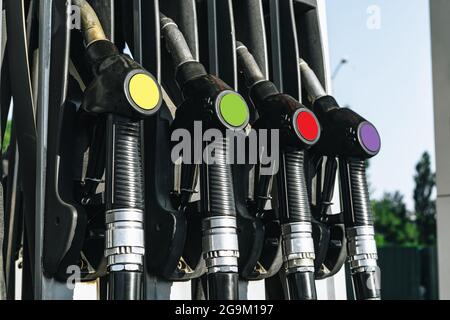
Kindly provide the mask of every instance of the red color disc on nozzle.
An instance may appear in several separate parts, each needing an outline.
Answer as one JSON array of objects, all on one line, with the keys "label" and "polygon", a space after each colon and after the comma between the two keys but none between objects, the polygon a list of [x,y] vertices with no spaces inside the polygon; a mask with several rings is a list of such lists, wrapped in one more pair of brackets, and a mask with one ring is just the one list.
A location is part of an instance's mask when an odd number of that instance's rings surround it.
[{"label": "red color disc on nozzle", "polygon": [[305,139],[312,142],[318,139],[320,128],[318,122],[315,116],[309,111],[305,111],[299,112],[296,120],[297,132]]}]

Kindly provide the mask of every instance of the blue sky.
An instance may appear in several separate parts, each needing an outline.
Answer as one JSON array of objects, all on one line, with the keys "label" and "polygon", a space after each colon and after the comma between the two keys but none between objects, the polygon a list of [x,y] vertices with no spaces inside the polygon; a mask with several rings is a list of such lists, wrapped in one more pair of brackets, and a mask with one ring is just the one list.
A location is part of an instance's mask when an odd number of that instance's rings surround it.
[{"label": "blue sky", "polygon": [[[369,173],[374,196],[378,198],[385,192],[400,191],[404,196],[409,209],[413,208],[412,194],[414,186],[413,178],[415,165],[424,151],[430,151],[434,167],[435,156],[431,58],[428,0],[326,0],[331,66],[332,72],[344,56],[350,62],[342,68],[333,82],[334,94],[343,106],[347,105],[374,123],[381,133],[383,142],[382,152],[372,161]],[[370,6],[375,6],[375,10],[379,10],[379,29],[368,28],[368,19],[376,18],[374,11],[368,12]]]}]

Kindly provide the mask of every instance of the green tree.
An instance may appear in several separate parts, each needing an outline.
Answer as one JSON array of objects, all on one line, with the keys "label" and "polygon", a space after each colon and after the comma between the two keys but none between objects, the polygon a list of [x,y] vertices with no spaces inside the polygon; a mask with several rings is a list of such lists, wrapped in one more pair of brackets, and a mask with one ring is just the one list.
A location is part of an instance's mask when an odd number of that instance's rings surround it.
[{"label": "green tree", "polygon": [[393,193],[386,193],[381,200],[377,200],[373,201],[373,209],[375,217],[376,234],[376,238],[378,246],[387,246],[391,245],[406,246],[417,246],[418,244],[419,232],[416,225],[409,216],[404,201],[404,197],[398,192]]},{"label": "green tree", "polygon": [[375,218],[377,235],[376,238],[378,246],[394,245],[405,246],[431,246],[436,244],[436,204],[433,198],[433,194],[435,187],[435,173],[432,173],[430,156],[426,151],[416,166],[416,172],[414,176],[415,186],[413,198],[415,205],[415,215],[408,214],[403,196],[398,192],[385,194],[382,199],[373,201],[372,204]]},{"label": "green tree", "polygon": [[435,173],[432,173],[430,155],[426,152],[425,152],[416,166],[416,172],[414,178],[415,183],[414,196],[416,219],[416,223],[418,227],[420,244],[424,246],[430,246],[436,244],[436,201],[432,198],[436,183],[436,178]]}]

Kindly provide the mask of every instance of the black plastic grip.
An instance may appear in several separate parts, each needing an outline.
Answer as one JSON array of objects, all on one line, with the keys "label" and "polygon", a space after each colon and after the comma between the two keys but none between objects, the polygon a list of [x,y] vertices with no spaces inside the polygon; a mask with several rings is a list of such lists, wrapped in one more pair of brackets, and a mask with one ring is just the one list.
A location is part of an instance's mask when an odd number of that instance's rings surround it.
[{"label": "black plastic grip", "polygon": [[351,192],[352,201],[354,218],[354,222],[356,226],[372,226],[374,223],[369,194],[366,172],[366,166],[365,161],[355,160],[349,160],[349,169]]},{"label": "black plastic grip", "polygon": [[367,181],[365,165],[365,161],[350,159],[351,160],[342,159],[340,160],[342,187],[343,196],[342,197],[345,210],[345,216],[344,216],[346,228],[362,226],[373,226],[374,224]]},{"label": "black plastic grip", "polygon": [[284,164],[286,192],[287,203],[288,207],[284,216],[281,217],[282,223],[304,222],[311,223],[311,213],[304,168],[304,159],[305,155],[304,151],[293,152],[285,153],[284,158]]},{"label": "black plastic grip", "polygon": [[227,140],[223,138],[223,140],[214,142],[207,147],[212,148],[215,159],[216,160],[209,164],[203,164],[203,170],[207,169],[207,172],[204,172],[204,179],[207,179],[207,194],[204,194],[204,198],[208,200],[207,207],[203,208],[208,212],[210,216],[236,216],[235,200],[234,196],[233,181],[231,166],[227,162],[229,144]]},{"label": "black plastic grip", "polygon": [[144,209],[144,182],[143,163],[141,141],[141,127],[140,122],[136,122],[123,118],[111,116],[108,125],[108,148],[107,175],[108,187],[107,185],[106,200],[107,210],[116,209]]}]

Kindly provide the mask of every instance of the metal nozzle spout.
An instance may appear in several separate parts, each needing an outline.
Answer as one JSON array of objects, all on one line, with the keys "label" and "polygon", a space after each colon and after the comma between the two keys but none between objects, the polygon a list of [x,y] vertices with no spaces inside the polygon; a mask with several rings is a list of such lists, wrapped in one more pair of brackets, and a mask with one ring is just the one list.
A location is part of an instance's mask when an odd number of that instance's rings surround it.
[{"label": "metal nozzle spout", "polygon": [[160,13],[160,19],[161,35],[165,40],[167,49],[171,56],[175,67],[177,69],[182,65],[188,62],[196,61],[188,45],[184,36],[180,30],[175,22],[171,19]]},{"label": "metal nozzle spout", "polygon": [[257,63],[253,55],[251,54],[246,46],[240,42],[237,42],[237,55],[238,63],[240,71],[244,74],[246,81],[248,87],[250,88],[260,82],[267,80]]},{"label": "metal nozzle spout", "polygon": [[108,40],[106,36],[100,21],[96,13],[89,3],[85,0],[72,0],[72,4],[76,6],[80,7],[81,21],[81,27],[84,34],[85,43],[87,47],[94,42],[101,40]]},{"label": "metal nozzle spout", "polygon": [[322,97],[327,95],[327,94],[320,81],[314,72],[306,62],[302,59],[300,59],[300,63],[299,65],[300,69],[305,85],[307,91],[313,102]]}]

